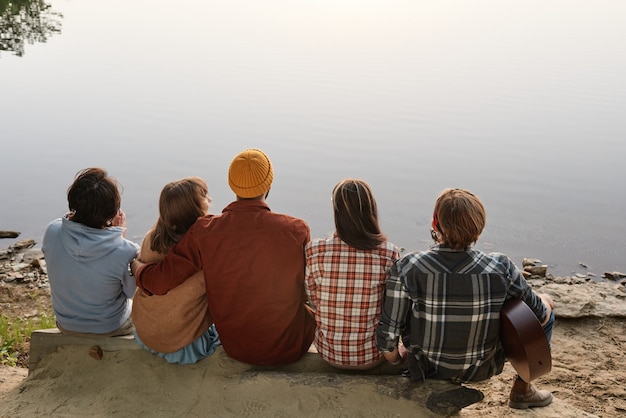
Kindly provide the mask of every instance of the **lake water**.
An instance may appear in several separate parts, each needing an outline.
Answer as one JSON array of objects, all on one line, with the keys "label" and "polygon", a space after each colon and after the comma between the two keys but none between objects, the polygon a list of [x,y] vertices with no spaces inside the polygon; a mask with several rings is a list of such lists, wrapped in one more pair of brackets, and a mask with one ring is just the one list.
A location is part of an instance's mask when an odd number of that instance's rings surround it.
[{"label": "lake water", "polygon": [[[272,209],[307,220],[315,238],[333,231],[330,195],[334,185],[344,177],[359,177],[371,184],[379,205],[382,227],[392,241],[410,251],[431,245],[429,230],[434,200],[445,187],[466,187],[483,199],[489,220],[477,248],[506,252],[519,266],[523,257],[539,258],[555,276],[626,270],[626,170],[626,53],[626,1],[478,1],[272,0],[268,1],[46,0],[39,20],[61,32],[27,38],[21,54],[0,50],[0,170],[1,188],[0,229],[21,231],[20,239],[33,238],[39,243],[47,223],[67,211],[66,190],[79,169],[102,165],[123,184],[122,206],[128,217],[128,237],[138,242],[156,219],[158,194],[165,183],[191,174],[206,178],[213,198],[212,212],[217,213],[234,198],[225,178],[231,158],[242,149],[257,147],[267,152],[275,166],[275,180],[268,202]],[[5,10],[0,21],[6,39],[9,19]],[[4,239],[1,248],[16,241]]]}]

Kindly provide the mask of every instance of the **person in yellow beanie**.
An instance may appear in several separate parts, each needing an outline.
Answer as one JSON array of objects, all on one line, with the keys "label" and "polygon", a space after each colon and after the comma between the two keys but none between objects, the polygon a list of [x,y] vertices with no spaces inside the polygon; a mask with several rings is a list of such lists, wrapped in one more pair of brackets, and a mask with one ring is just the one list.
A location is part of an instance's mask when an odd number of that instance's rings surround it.
[{"label": "person in yellow beanie", "polygon": [[255,199],[261,197],[266,198],[265,194],[269,192],[273,179],[273,168],[271,162],[265,153],[257,149],[248,149],[238,154],[232,161],[229,168],[228,177],[228,184],[239,199]]},{"label": "person in yellow beanie", "polygon": [[303,220],[287,215],[272,212],[265,201],[271,188],[274,174],[272,163],[266,154],[258,149],[248,149],[234,156],[228,171],[228,183],[237,199],[224,208],[221,215],[209,215],[201,217],[159,263],[149,264],[136,260],[131,263],[131,268],[136,277],[137,285],[147,294],[163,295],[198,271],[203,270],[208,304],[224,350],[232,358],[249,364],[268,365],[288,364],[297,361],[309,348],[314,338],[315,322],[313,314],[306,304],[304,281],[305,266],[304,247],[310,240],[310,229]]}]

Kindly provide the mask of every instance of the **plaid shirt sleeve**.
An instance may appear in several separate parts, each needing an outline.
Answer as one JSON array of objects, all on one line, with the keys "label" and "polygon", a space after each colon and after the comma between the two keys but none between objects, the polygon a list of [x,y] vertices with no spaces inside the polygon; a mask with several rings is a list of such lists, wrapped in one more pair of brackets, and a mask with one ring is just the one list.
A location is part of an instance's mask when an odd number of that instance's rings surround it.
[{"label": "plaid shirt sleeve", "polygon": [[376,331],[376,341],[378,349],[383,352],[393,352],[396,348],[403,329],[404,329],[408,311],[411,305],[411,301],[405,286],[400,279],[400,272],[402,263],[402,259],[396,261],[391,268],[386,283],[385,296],[383,302],[382,311]]},{"label": "plaid shirt sleeve", "polygon": [[547,310],[542,300],[532,289],[517,267],[508,257],[504,256],[506,262],[508,262],[507,269],[507,275],[511,281],[511,286],[510,286],[507,294],[511,297],[520,299],[528,305],[535,314],[541,323],[542,323],[546,320]]},{"label": "plaid shirt sleeve", "polygon": [[305,281],[304,283],[306,295],[314,310],[316,310],[319,305],[319,300],[317,296],[316,283],[316,279],[319,275],[319,270],[317,267],[316,269],[317,263],[312,262],[312,247],[317,244],[313,242],[309,242],[305,248],[305,258],[306,262],[305,269]]}]

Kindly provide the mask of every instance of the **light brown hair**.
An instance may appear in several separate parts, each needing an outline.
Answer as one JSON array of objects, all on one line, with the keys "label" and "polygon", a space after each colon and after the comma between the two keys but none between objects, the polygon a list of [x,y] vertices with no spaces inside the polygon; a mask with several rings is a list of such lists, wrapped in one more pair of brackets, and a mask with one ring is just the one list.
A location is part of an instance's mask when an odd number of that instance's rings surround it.
[{"label": "light brown hair", "polygon": [[161,253],[166,253],[174,244],[178,242],[199,217],[206,215],[204,207],[204,199],[207,198],[208,188],[204,180],[198,177],[187,177],[167,184],[162,189],[159,201],[159,217],[154,228],[150,244],[152,250]]},{"label": "light brown hair", "polygon": [[456,250],[461,250],[467,248],[477,241],[485,226],[486,222],[486,213],[483,205],[479,198],[468,190],[462,189],[445,189],[439,196],[436,202],[433,217],[433,224],[440,237],[440,243]]},{"label": "light brown hair", "polygon": [[373,249],[386,240],[386,236],[381,233],[378,221],[377,205],[370,187],[364,181],[357,179],[344,179],[336,185],[333,191],[333,202],[335,226],[339,238],[352,247],[362,250],[368,250]]}]

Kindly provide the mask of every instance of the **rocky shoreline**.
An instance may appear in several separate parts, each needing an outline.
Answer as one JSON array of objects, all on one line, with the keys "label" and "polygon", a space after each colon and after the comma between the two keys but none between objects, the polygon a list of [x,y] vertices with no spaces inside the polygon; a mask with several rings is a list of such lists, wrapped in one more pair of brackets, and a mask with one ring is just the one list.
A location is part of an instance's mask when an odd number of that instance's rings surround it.
[{"label": "rocky shoreline", "polygon": [[27,239],[19,241],[5,249],[0,249],[0,282],[7,283],[23,284],[30,287],[49,288],[49,284],[45,260],[43,252],[38,248],[34,248],[36,242],[32,239]]},{"label": "rocky shoreline", "polygon": [[[538,379],[537,386],[552,391],[556,399],[550,406],[529,411],[532,416],[545,418],[621,416],[626,410],[626,372],[624,365],[626,342],[626,279],[588,276],[553,277],[538,260],[526,259],[523,267],[529,283],[538,291],[550,294],[556,303],[555,314],[558,319],[553,337],[552,372]],[[108,355],[119,357],[107,366],[105,375],[94,372],[93,357],[63,350],[57,354],[62,357],[56,365],[50,364],[45,373],[55,377],[48,380],[28,379],[26,368],[0,366],[0,406],[0,416],[16,416],[8,411],[29,411],[62,408],[69,412],[84,410],[82,402],[87,399],[91,408],[97,408],[104,416],[119,412],[119,406],[111,403],[111,399],[123,399],[124,390],[106,382],[99,382],[106,376],[114,376],[115,382],[124,381],[136,375],[144,379],[147,374],[153,375],[155,371],[166,371],[168,380],[173,375],[180,381],[202,383],[201,377],[220,368],[197,365],[193,367],[160,367],[146,361],[145,355],[141,360],[127,358],[143,351],[121,352]],[[23,240],[0,252],[0,311],[11,314],[13,318],[31,318],[37,315],[44,298],[47,304],[46,310],[51,312],[49,286],[44,256],[32,240]],[[458,416],[467,418],[515,416],[506,403],[506,394],[515,373],[508,363],[503,373],[491,379],[468,386],[484,393],[484,400],[464,408]],[[153,413],[155,403],[164,408],[172,405],[161,396],[144,405],[123,401],[124,408],[134,407],[137,416]],[[95,380],[78,384],[86,387],[98,384],[96,393],[106,393],[106,396],[76,397],[76,383],[94,376]],[[349,404],[343,396],[339,406],[344,408],[345,416],[377,416],[370,414],[348,414],[349,410],[359,411],[362,400],[356,405]],[[45,397],[50,393],[59,391],[59,377],[63,375],[68,384],[68,393],[53,399]],[[252,396],[264,387],[275,387],[273,383],[255,384],[254,389],[240,388],[239,392]],[[192,396],[186,402],[193,405],[199,400],[186,390],[175,395],[179,401],[185,396]],[[137,369],[129,375],[127,366],[115,368],[120,364],[131,364]],[[307,396],[293,395],[301,399],[309,399],[312,388],[306,386]],[[159,377],[150,387],[162,390]],[[314,404],[306,407],[313,413],[320,405]],[[264,392],[262,396],[269,408],[269,395]],[[145,385],[145,381],[131,383],[133,387]],[[56,404],[59,398],[63,398],[63,405]],[[88,374],[82,373],[87,368],[93,371]],[[71,365],[76,365],[80,371],[71,369]],[[207,403],[206,409],[216,405]],[[168,395],[173,390],[167,386]],[[393,407],[399,406],[396,399]]]},{"label": "rocky shoreline", "polygon": [[[626,317],[626,278],[626,274],[619,272],[605,272],[602,277],[597,277],[593,274],[556,277],[548,273],[548,265],[542,265],[540,260],[525,258],[523,262],[523,274],[534,289],[548,293],[553,297],[557,306],[555,313],[557,317],[569,318],[610,316],[615,317]],[[35,248],[36,242],[32,239],[26,239],[17,242],[5,249],[0,251],[0,283],[22,285],[32,288],[49,289],[49,283],[44,255],[40,248]]]}]

